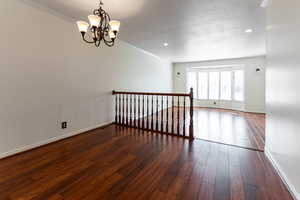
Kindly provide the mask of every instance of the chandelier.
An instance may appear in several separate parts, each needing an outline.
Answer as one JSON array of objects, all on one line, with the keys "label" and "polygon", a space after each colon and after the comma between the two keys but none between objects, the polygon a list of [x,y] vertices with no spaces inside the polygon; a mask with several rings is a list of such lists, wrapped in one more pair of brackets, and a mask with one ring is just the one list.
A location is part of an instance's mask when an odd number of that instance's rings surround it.
[{"label": "chandelier", "polygon": [[93,10],[93,15],[89,15],[88,17],[90,24],[84,21],[79,21],[77,22],[78,28],[82,36],[82,38],[86,43],[93,44],[97,47],[99,47],[102,41],[108,46],[111,47],[113,46],[118,33],[119,32],[120,22],[115,20],[111,20],[109,14],[105,12],[102,8],[103,5],[102,0],[100,0],[99,7],[100,8]]}]

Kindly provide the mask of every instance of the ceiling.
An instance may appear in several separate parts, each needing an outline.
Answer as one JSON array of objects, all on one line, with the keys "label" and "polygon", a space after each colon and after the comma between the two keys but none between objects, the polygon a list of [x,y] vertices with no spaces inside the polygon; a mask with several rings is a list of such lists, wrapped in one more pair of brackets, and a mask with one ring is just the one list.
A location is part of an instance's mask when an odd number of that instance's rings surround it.
[{"label": "ceiling", "polygon": [[[265,9],[260,6],[261,0],[155,0],[104,0],[104,9],[107,10],[113,19],[121,20],[120,39],[145,50],[162,58],[167,59],[173,62],[180,62],[210,60],[255,56],[265,54]],[[98,0],[31,0],[42,4],[74,19],[74,23],[77,19],[82,19],[86,20],[87,15],[91,13],[93,9],[98,6]],[[253,33],[245,33],[245,29],[252,29]],[[168,43],[170,46],[164,47],[163,43]]]}]

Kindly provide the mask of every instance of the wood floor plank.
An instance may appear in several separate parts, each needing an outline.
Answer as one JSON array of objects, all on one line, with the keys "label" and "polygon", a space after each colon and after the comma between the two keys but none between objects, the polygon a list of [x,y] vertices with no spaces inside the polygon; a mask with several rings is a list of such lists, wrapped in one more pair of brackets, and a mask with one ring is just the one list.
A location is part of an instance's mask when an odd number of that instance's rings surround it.
[{"label": "wood floor plank", "polygon": [[231,196],[230,200],[245,200],[245,193],[243,185],[243,180],[242,178],[238,152],[234,150],[231,150],[229,154],[230,172],[230,186]]},{"label": "wood floor plank", "polygon": [[101,199],[108,200],[120,199],[124,200],[141,199],[161,199],[192,200],[196,199],[207,200],[292,200],[291,196],[267,158],[263,152],[254,151],[198,140],[191,141],[181,138],[155,134],[130,128],[122,128],[114,124],[104,129],[98,129],[64,140],[21,154],[5,159],[0,160],[0,200],[54,200],[83,199],[94,200]]},{"label": "wood floor plank", "polygon": [[214,199],[225,200],[231,199],[230,198],[230,187],[229,160],[228,147],[224,146],[220,146],[218,155],[219,154],[217,163],[218,163],[217,167],[216,182],[215,180],[214,191]]},{"label": "wood floor plank", "polygon": [[192,171],[189,177],[188,176],[188,181],[185,188],[182,189],[180,198],[178,199],[187,199],[194,200],[198,199],[199,192],[200,190],[201,184],[203,181],[203,177],[205,173],[207,166],[208,158],[209,160],[210,143],[202,143],[204,144],[200,146],[196,146],[192,145],[190,153],[191,153],[191,159],[194,164],[193,165]]},{"label": "wood floor plank", "polygon": [[204,200],[202,199],[209,200],[219,200],[214,198],[214,185],[211,184],[211,183],[204,181],[201,183],[200,192],[199,190],[198,200]]}]

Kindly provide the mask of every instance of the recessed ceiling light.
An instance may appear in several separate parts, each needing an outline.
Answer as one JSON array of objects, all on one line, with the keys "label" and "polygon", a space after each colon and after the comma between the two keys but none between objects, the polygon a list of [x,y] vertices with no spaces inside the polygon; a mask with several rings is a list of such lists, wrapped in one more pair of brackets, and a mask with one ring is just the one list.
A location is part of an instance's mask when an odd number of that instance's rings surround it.
[{"label": "recessed ceiling light", "polygon": [[264,8],[268,7],[269,3],[269,1],[267,0],[262,0],[261,4],[259,5],[263,8]]},{"label": "recessed ceiling light", "polygon": [[268,31],[273,29],[273,26],[271,25],[267,25],[266,27],[266,31],[267,29]]},{"label": "recessed ceiling light", "polygon": [[247,29],[246,28],[245,33],[252,33],[254,31],[251,29]]},{"label": "recessed ceiling light", "polygon": [[163,43],[163,47],[164,45],[166,47],[170,45],[167,43]]}]

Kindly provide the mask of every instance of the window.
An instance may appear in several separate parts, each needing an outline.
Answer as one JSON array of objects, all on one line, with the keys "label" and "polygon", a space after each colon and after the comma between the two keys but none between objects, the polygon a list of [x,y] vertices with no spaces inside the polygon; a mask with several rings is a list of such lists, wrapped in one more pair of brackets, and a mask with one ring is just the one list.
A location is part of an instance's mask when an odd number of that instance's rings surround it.
[{"label": "window", "polygon": [[239,101],[243,101],[244,99],[244,74],[242,70],[236,70],[238,71],[234,71],[234,100]]},{"label": "window", "polygon": [[219,98],[219,72],[209,72],[209,99],[212,100],[218,100]]},{"label": "window", "polygon": [[197,97],[197,89],[196,91],[197,85],[197,74],[193,72],[188,72],[187,77],[187,89],[189,93],[190,88],[193,88],[194,90],[194,96]]},{"label": "window", "polygon": [[232,77],[232,73],[229,71],[223,71],[219,74],[221,74],[221,88],[220,99],[223,100],[230,100],[232,99],[231,95],[232,96],[231,92],[232,90],[231,91],[232,83],[231,85]]},{"label": "window", "polygon": [[197,69],[193,69],[187,73],[187,92],[191,87],[194,88],[194,97],[198,99],[205,100],[224,100],[229,101],[233,100],[238,101],[244,101],[244,73],[243,69],[230,67],[231,68],[227,68],[221,68]]},{"label": "window", "polygon": [[199,72],[198,75],[198,95],[199,93],[198,98],[201,99],[207,99],[208,97],[208,73],[206,72]]}]

